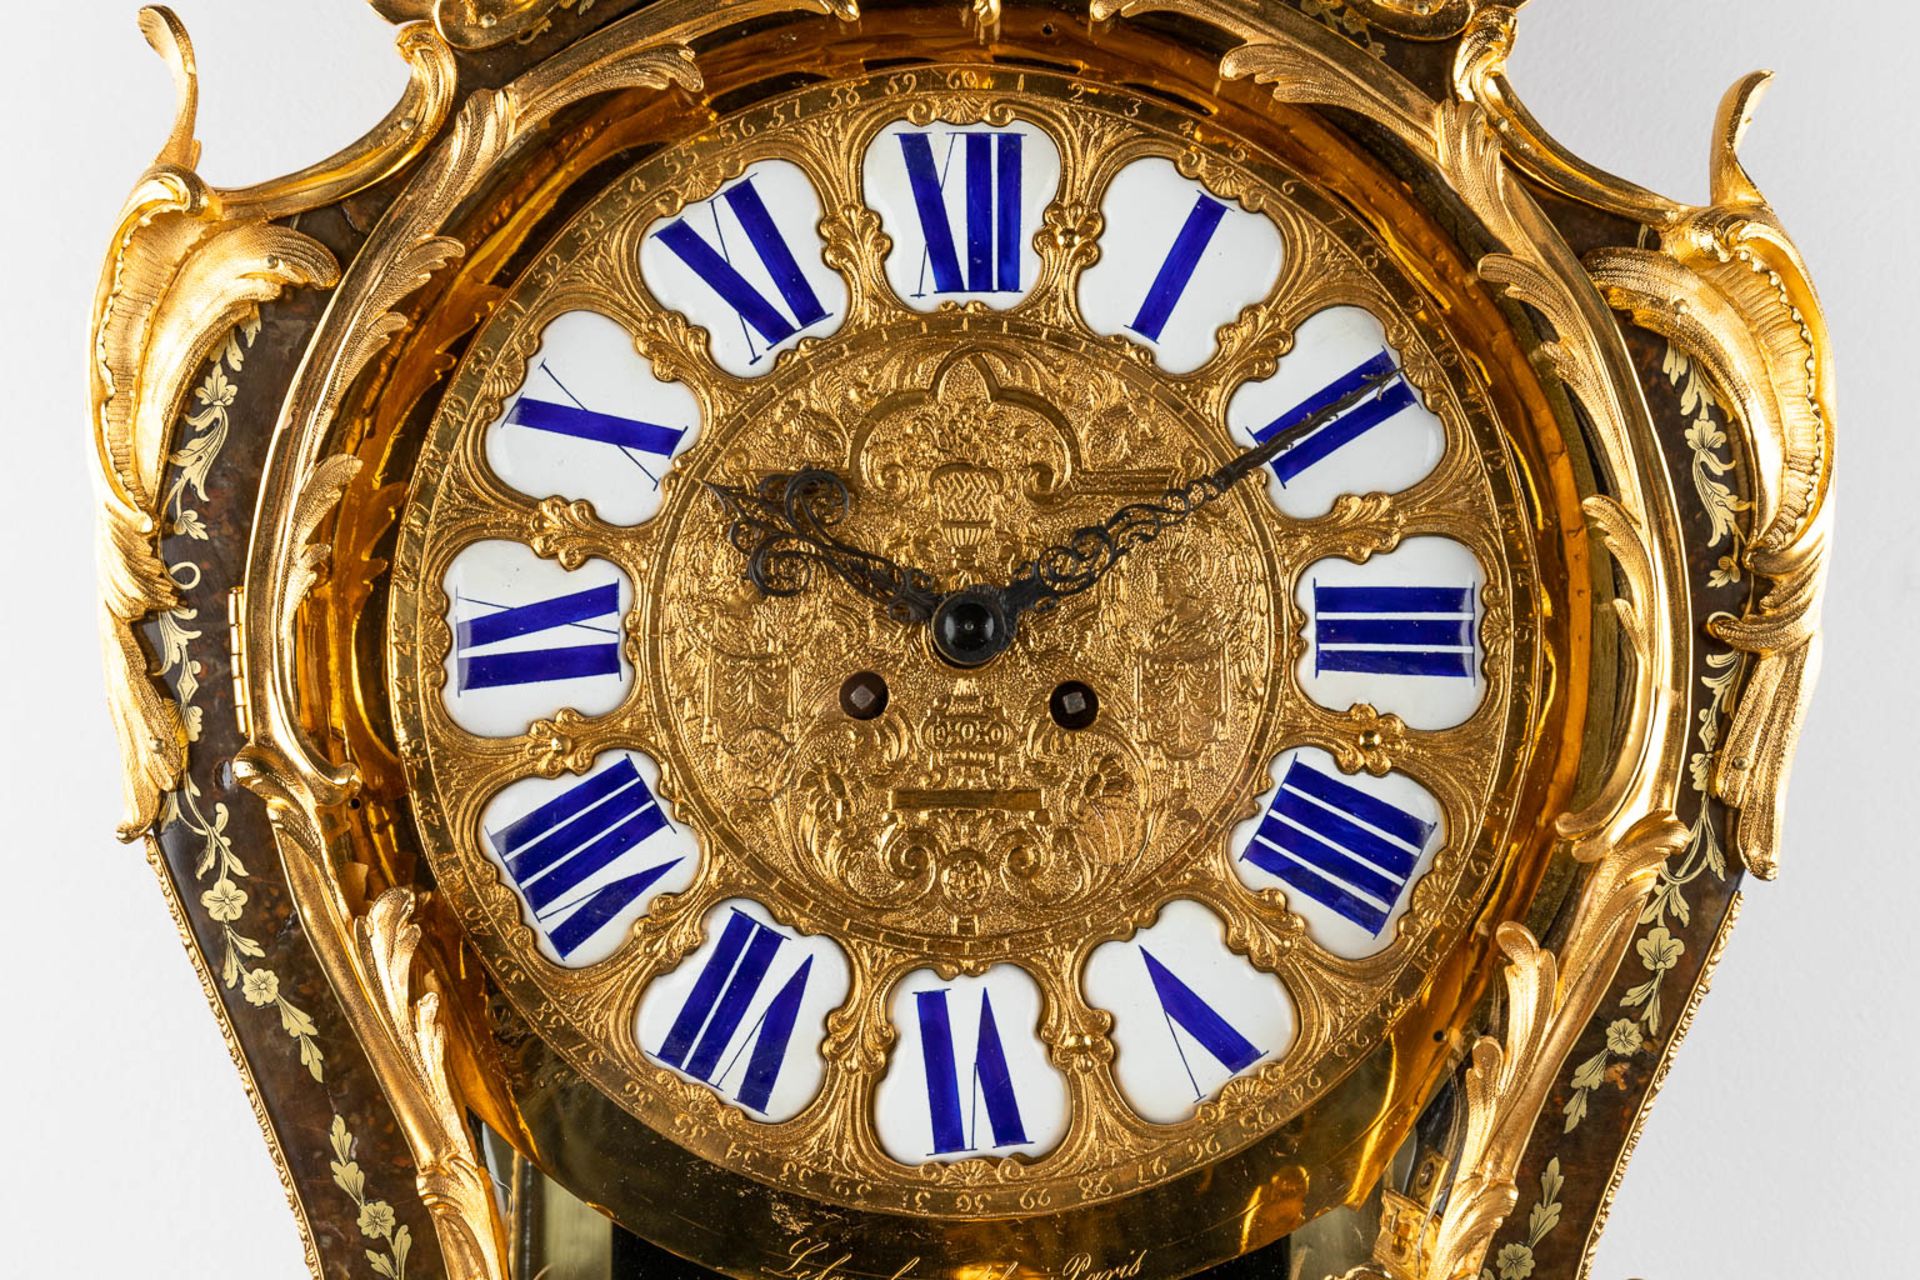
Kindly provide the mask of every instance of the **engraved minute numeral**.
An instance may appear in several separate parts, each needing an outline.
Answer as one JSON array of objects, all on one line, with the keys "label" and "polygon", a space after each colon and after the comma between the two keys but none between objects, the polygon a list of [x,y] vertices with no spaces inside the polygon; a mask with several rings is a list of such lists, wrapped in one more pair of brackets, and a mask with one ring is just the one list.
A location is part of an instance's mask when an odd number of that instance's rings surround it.
[{"label": "engraved minute numeral", "polygon": [[[689,880],[694,853],[690,838],[672,823],[631,756],[622,756],[489,833],[488,842],[520,893],[554,956],[565,963],[585,963],[605,956],[618,941],[609,925],[638,917],[655,894],[681,887]],[[490,814],[513,802],[512,795],[506,793],[488,806]],[[518,785],[544,791],[553,784],[531,779]]]},{"label": "engraved minute numeral", "polygon": [[642,274],[654,296],[708,329],[713,357],[727,371],[752,377],[770,367],[769,355],[807,334],[824,335],[844,316],[845,283],[821,261],[819,199],[801,170],[786,161],[761,161],[712,198],[688,207],[682,214],[646,233],[641,244]]},{"label": "engraved minute numeral", "polygon": [[1408,884],[1416,863],[1437,826],[1295,758],[1241,858],[1375,936],[1383,929]]},{"label": "engraved minute numeral", "polygon": [[641,1001],[639,1028],[642,1046],[658,1063],[711,1088],[750,1113],[769,1120],[787,1119],[816,1091],[821,1071],[817,1045],[825,1012],[844,998],[848,978],[844,959],[831,943],[781,928],[755,904],[739,901],[723,904],[707,917],[708,943],[671,974],[649,986]]}]

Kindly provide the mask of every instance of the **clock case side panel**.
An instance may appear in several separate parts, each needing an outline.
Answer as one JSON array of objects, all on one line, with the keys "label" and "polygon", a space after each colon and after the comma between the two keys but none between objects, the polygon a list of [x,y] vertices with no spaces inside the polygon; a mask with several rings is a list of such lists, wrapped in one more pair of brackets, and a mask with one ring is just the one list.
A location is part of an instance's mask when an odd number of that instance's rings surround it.
[{"label": "clock case side panel", "polygon": [[[305,1239],[308,1264],[318,1278],[361,1275],[370,1250],[422,1277],[441,1273],[430,1217],[415,1186],[412,1159],[382,1088],[320,967],[277,857],[265,806],[238,784],[230,762],[247,742],[237,711],[230,609],[240,592],[260,470],[282,394],[326,302],[322,292],[298,288],[220,332],[211,357],[194,367],[172,433],[159,490],[166,497],[155,552],[177,587],[174,601],[138,624],[157,681],[184,717],[182,771],[161,798],[146,838],[150,859],[242,1077]],[[351,258],[365,227],[391,199],[398,184],[391,182],[299,218],[300,233],[337,258]]]},{"label": "clock case side panel", "polygon": [[[232,763],[247,745],[241,653],[245,565],[269,438],[342,263],[351,261],[451,112],[455,89],[510,76],[537,55],[517,45],[483,60],[451,51],[424,22],[405,23],[394,34],[412,75],[398,106],[362,138],[304,170],[243,189],[214,189],[196,175],[197,66],[188,33],[169,10],[141,10],[139,28],[174,72],[178,99],[170,136],[129,199],[107,261],[93,321],[93,415],[100,462],[100,568],[111,709],[122,734],[128,801],[121,837],[141,840],[244,1087],[300,1231],[307,1267],[317,1280],[402,1272],[425,1280],[448,1273],[415,1159],[382,1083],[324,969],[276,851],[267,805],[241,785]],[[605,5],[593,24],[556,13],[549,38],[565,44],[625,6]]]},{"label": "clock case side panel", "polygon": [[1688,683],[1689,752],[1676,810],[1687,838],[1663,866],[1618,973],[1557,1076],[1517,1174],[1520,1203],[1494,1240],[1489,1257],[1532,1258],[1542,1274],[1584,1276],[1655,1099],[1731,938],[1748,874],[1769,881],[1777,874],[1785,778],[1817,665],[1833,453],[1832,354],[1805,265],[1732,150],[1765,77],[1755,75],[1730,88],[1715,129],[1713,203],[1689,208],[1588,169],[1589,186],[1550,172],[1531,178],[1539,197],[1584,260],[1615,312],[1654,417],[1684,535],[1686,586],[1695,627]]},{"label": "clock case side panel", "polygon": [[[1706,789],[1707,770],[1723,736],[1744,675],[1740,656],[1702,630],[1686,695],[1694,748],[1675,813],[1686,830],[1686,842],[1668,858],[1636,925],[1632,943],[1594,1012],[1556,1072],[1516,1175],[1519,1202],[1493,1239],[1488,1258],[1531,1256],[1542,1275],[1582,1275],[1650,1108],[1738,918],[1744,870],[1728,836],[1729,808]],[[1732,507],[1749,502],[1741,455],[1732,438],[1689,433],[1702,418],[1724,426],[1723,410],[1711,401],[1680,410],[1698,392],[1697,375],[1662,337],[1629,330],[1628,343],[1642,372],[1675,476],[1713,473]],[[1732,534],[1685,483],[1675,488],[1687,541],[1689,586],[1697,619],[1736,611],[1754,595],[1750,575],[1729,578],[1723,566]],[[1550,945],[1560,940],[1561,928],[1544,934]]]},{"label": "clock case side panel", "polygon": [[[1771,880],[1777,872],[1785,781],[1817,665],[1834,450],[1834,373],[1824,317],[1803,258],[1738,159],[1737,147],[1769,76],[1754,72],[1728,89],[1711,132],[1709,204],[1689,206],[1595,168],[1561,147],[1526,109],[1504,72],[1516,33],[1516,6],[1462,4],[1445,31],[1414,33],[1420,48],[1387,39],[1384,58],[1432,94],[1478,103],[1498,128],[1506,161],[1579,258],[1612,309],[1648,410],[1683,548],[1678,581],[1692,625],[1679,684],[1689,733],[1673,811],[1683,834],[1653,880],[1619,967],[1554,1074],[1513,1175],[1519,1197],[1483,1252],[1490,1270],[1583,1278],[1650,1109],[1738,920],[1745,874]],[[1534,912],[1532,923],[1550,945],[1563,949],[1577,918]],[[1382,1250],[1416,1275],[1445,1273],[1436,1259]]]},{"label": "clock case side panel", "polygon": [[[292,300],[265,306],[257,323],[232,332],[230,352],[208,364],[199,385],[216,391],[222,379],[234,397],[225,410],[225,445],[204,469],[205,498],[193,500],[206,536],[175,534],[163,540],[160,552],[171,570],[193,581],[172,609],[145,627],[149,643],[167,666],[161,673],[197,727],[177,787],[167,795],[151,844],[153,863],[244,1079],[296,1212],[309,1234],[308,1262],[318,1276],[357,1275],[369,1246],[387,1250],[396,1233],[412,1243],[408,1265],[424,1276],[439,1270],[430,1221],[413,1185],[411,1158],[381,1087],[318,964],[281,870],[263,805],[235,781],[229,762],[246,743],[235,718],[227,607],[241,580],[235,559],[246,540],[260,450],[277,403],[276,380],[291,371],[286,357],[313,322],[315,309]],[[367,1203],[384,1235],[370,1239],[358,1222]],[[182,447],[207,439],[183,426]],[[349,1192],[333,1169],[351,1164]],[[168,483],[184,480],[177,464]]]}]

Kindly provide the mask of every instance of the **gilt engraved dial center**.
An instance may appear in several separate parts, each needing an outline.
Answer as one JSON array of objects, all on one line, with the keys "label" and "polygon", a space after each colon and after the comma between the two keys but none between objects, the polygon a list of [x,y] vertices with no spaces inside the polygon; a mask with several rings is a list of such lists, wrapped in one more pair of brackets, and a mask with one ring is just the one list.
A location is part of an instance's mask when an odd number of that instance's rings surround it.
[{"label": "gilt engraved dial center", "polygon": [[[725,483],[803,464],[846,476],[853,501],[835,536],[927,571],[949,594],[927,628],[904,628],[828,579],[786,598],[738,591],[739,560],[717,554],[723,517],[698,484],[677,485],[662,516],[677,525],[650,592],[661,601],[669,721],[700,766],[688,775],[688,803],[792,894],[798,918],[847,921],[855,932],[911,936],[927,955],[986,956],[1131,907],[1130,887],[1162,882],[1211,850],[1231,813],[1251,800],[1240,762],[1260,752],[1280,640],[1274,604],[1285,596],[1284,568],[1252,513],[1257,489],[1135,554],[1095,589],[1013,629],[980,582],[1002,582],[1040,547],[1217,460],[1221,442],[1198,412],[1133,367],[1057,326],[1000,320],[984,335],[977,319],[945,313],[868,335],[769,374],[749,407],[710,428],[716,450],[698,478]],[[849,666],[888,673],[884,722],[819,716],[813,688],[837,688]],[[1064,717],[1049,702],[1070,681],[1102,690],[1097,721],[1080,698]]]}]

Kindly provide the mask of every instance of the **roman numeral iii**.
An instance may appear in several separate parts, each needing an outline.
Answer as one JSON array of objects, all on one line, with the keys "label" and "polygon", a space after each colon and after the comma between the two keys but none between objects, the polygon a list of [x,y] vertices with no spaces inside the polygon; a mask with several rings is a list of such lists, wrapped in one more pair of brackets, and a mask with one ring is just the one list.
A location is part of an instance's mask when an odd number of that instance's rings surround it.
[{"label": "roman numeral iii", "polygon": [[1465,587],[1411,586],[1326,586],[1313,584],[1315,672],[1343,672],[1443,678],[1473,678],[1475,660],[1473,591]]}]

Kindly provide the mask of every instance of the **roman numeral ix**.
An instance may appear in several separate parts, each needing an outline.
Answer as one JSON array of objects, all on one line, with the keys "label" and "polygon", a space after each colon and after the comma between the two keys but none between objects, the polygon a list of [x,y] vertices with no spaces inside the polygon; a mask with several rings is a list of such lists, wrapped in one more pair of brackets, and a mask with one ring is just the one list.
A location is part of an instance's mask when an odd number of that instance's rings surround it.
[{"label": "roman numeral ix", "polygon": [[[619,584],[609,583],[534,603],[505,607],[463,597],[458,604],[494,608],[498,611],[459,622],[456,629],[457,689],[463,691],[530,683],[539,683],[620,673],[618,634]],[[470,652],[515,638],[564,627],[582,629],[613,638],[590,644],[486,654]],[[614,627],[589,625],[599,619],[613,619]]]}]

